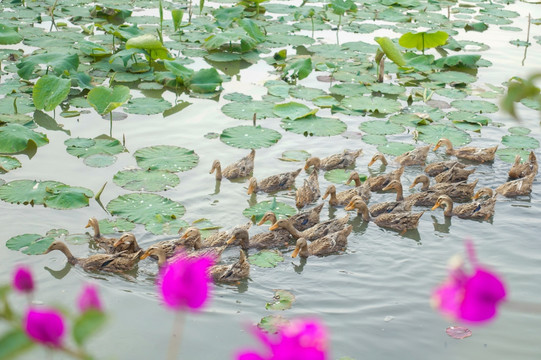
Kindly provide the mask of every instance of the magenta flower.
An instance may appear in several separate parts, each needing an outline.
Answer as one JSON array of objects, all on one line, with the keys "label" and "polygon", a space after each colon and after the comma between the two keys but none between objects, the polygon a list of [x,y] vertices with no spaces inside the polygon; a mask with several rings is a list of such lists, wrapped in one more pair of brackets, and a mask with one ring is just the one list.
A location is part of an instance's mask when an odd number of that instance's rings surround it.
[{"label": "magenta flower", "polygon": [[23,319],[23,328],[27,335],[32,339],[44,345],[58,348],[62,346],[62,338],[65,332],[65,325],[61,313],[54,309],[40,308],[29,308]]},{"label": "magenta flower", "polygon": [[77,300],[77,304],[80,312],[84,312],[88,310],[92,310],[103,311],[102,305],[100,300],[96,286],[91,284],[86,284],[84,287]]},{"label": "magenta flower", "polygon": [[476,259],[472,241],[466,241],[466,248],[468,253],[468,257],[473,267],[473,274],[468,274],[462,264],[452,269],[446,281],[433,292],[432,299],[435,306],[442,312],[457,320],[476,323],[484,322],[490,320],[495,317],[498,305],[505,300],[506,296],[505,286],[498,276],[479,265]]},{"label": "magenta flower", "polygon": [[281,327],[277,334],[270,335],[258,328],[254,328],[255,334],[266,348],[263,354],[250,350],[246,350],[242,351],[237,354],[237,360],[326,360],[328,349],[328,336],[325,327],[317,320],[304,320],[296,319],[289,324]]},{"label": "magenta flower", "polygon": [[160,274],[158,283],[164,301],[167,306],[175,310],[196,310],[202,307],[208,299],[211,280],[209,273],[210,266],[214,263],[214,259],[208,256],[196,258],[190,258],[181,254],[176,255],[173,262],[167,265]]},{"label": "magenta flower", "polygon": [[22,293],[31,293],[34,288],[34,284],[32,274],[29,268],[24,266],[17,266],[14,273],[13,278],[13,287],[18,291]]}]

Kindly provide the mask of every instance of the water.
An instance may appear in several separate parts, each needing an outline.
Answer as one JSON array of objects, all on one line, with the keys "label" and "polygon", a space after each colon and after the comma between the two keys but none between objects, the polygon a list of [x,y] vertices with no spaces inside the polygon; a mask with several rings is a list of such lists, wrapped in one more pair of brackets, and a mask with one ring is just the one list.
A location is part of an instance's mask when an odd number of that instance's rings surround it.
[{"label": "water", "polygon": [[[238,286],[219,285],[214,288],[212,301],[202,313],[187,315],[182,346],[182,359],[231,359],[235,349],[255,342],[247,329],[272,312],[265,310],[265,303],[272,301],[273,289],[286,289],[295,294],[296,300],[291,309],[279,314],[286,317],[311,316],[321,317],[331,331],[332,359],[347,356],[357,359],[455,359],[459,358],[526,359],[538,358],[541,350],[538,339],[541,315],[525,313],[503,308],[497,320],[487,326],[471,328],[474,336],[461,341],[448,337],[444,329],[453,324],[442,317],[429,306],[429,294],[445,277],[447,259],[457,253],[463,253],[463,238],[474,238],[480,260],[502,275],[509,289],[510,299],[523,302],[540,302],[541,284],[538,280],[541,261],[541,246],[535,234],[541,232],[540,185],[536,182],[531,196],[519,199],[501,199],[497,202],[495,216],[488,222],[444,218],[441,210],[427,211],[422,217],[417,231],[410,231],[405,236],[353,219],[354,228],[345,254],[305,260],[293,259],[286,252],[285,261],[272,270],[251,266],[251,280]],[[97,191],[107,181],[101,200],[105,204],[126,191],[113,184],[111,176],[121,169],[137,166],[132,155],[136,149],[159,144],[176,145],[195,150],[200,157],[199,166],[180,175],[181,185],[161,194],[183,204],[188,209],[184,218],[189,222],[204,217],[225,228],[247,222],[241,211],[254,202],[272,198],[264,194],[251,199],[245,193],[247,184],[224,180],[218,187],[208,171],[213,160],[217,158],[227,165],[249,152],[229,147],[217,140],[204,139],[203,135],[247,122],[227,118],[219,109],[226,101],[197,100],[184,95],[180,98],[193,104],[171,117],[129,115],[127,120],[114,122],[113,135],[118,138],[125,136],[129,153],[120,154],[115,165],[104,169],[88,168],[81,160],[67,154],[63,143],[68,137],[62,132],[47,132],[51,144],[41,147],[32,161],[18,155],[23,167],[2,176],[5,181],[20,179],[55,180]],[[18,263],[31,264],[38,284],[37,300],[74,309],[74,300],[83,282],[97,282],[110,317],[107,327],[89,343],[91,351],[98,358],[164,358],[172,326],[172,314],[159,303],[154,286],[155,262],[142,261],[134,279],[108,274],[90,274],[66,264],[64,256],[58,253],[30,257],[2,246],[0,252],[3,269],[0,282],[9,282],[11,268]],[[278,160],[284,150],[306,149],[314,155],[325,156],[349,148],[364,148],[364,155],[357,160],[356,171],[367,174],[367,164],[376,148],[353,138],[307,138],[281,130],[278,120],[261,120],[261,125],[281,131],[283,138],[275,146],[257,151],[254,176],[260,178],[301,167],[300,163],[286,163]],[[523,76],[541,70],[537,62],[541,55],[540,45],[534,42],[522,67],[524,49],[507,44],[509,40],[525,37],[525,33],[499,31],[493,24],[486,33],[467,33],[456,38],[486,42],[492,49],[480,54],[495,65],[480,69],[478,84],[491,83],[497,85],[515,75]],[[4,240],[23,233],[44,233],[52,228],[66,228],[72,233],[82,232],[89,216],[107,217],[94,200],[87,208],[69,211],[0,203]],[[474,147],[498,144],[509,126],[522,125],[532,129],[532,136],[541,139],[538,112],[523,110],[519,124],[503,113],[491,114],[492,120],[507,126],[483,128],[481,135],[472,133]],[[250,94],[257,99],[266,93],[263,82],[275,78],[266,62],[244,69],[230,82],[224,84],[224,94],[236,91]],[[76,137],[92,137],[108,132],[109,123],[93,112],[78,119],[56,117]],[[493,164],[479,166],[472,178],[479,178],[479,187],[504,183],[509,166],[497,158]],[[513,25],[525,28],[527,12],[537,19],[541,16],[540,6],[521,3],[507,7],[522,14]],[[152,236],[139,226],[133,231],[144,247],[168,237]],[[357,39],[372,42],[373,34],[359,35],[340,32],[341,43]],[[338,115],[352,131],[358,131],[359,122],[368,119]],[[421,167],[409,167],[402,178],[405,189],[420,171]],[[345,211],[324,206],[322,219],[344,216]],[[323,42],[335,43],[335,32],[316,32]],[[317,82],[313,75],[301,84],[327,89],[328,84]],[[294,206],[293,192],[279,193],[279,200]],[[394,194],[373,194],[371,203],[393,199]],[[81,245],[72,248],[76,256],[88,256],[88,247]],[[230,249],[223,256],[229,260],[238,254],[237,249]],[[445,156],[431,152],[428,162],[441,160]],[[393,137],[400,141],[411,141],[411,135],[405,134]],[[131,91],[134,96],[159,95],[151,92]],[[165,91],[162,96],[173,103],[174,95]],[[320,175],[321,190],[330,184]],[[44,357],[39,349],[27,358]],[[532,36],[536,35],[538,26],[532,25]],[[324,109],[319,115],[326,116],[331,113]],[[298,185],[307,175],[301,172]]]}]

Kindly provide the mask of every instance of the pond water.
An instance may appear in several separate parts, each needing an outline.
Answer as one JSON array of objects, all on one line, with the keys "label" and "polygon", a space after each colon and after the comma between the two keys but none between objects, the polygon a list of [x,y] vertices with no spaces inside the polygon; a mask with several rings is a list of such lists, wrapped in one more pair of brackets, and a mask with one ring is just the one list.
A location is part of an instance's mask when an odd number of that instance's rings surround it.
[{"label": "pond water", "polygon": [[[404,235],[364,223],[352,213],[350,223],[354,226],[345,254],[305,259],[290,259],[290,251],[284,251],[285,261],[270,269],[252,266],[250,280],[237,286],[219,285],[214,287],[212,301],[201,313],[188,315],[183,335],[181,359],[231,359],[235,350],[254,342],[247,328],[272,312],[264,309],[272,298],[274,289],[286,289],[297,297],[291,308],[279,314],[285,317],[316,316],[322,319],[330,330],[332,359],[348,356],[354,359],[455,359],[459,358],[526,359],[538,358],[541,351],[539,340],[541,314],[534,314],[503,307],[497,320],[487,326],[471,327],[473,337],[455,341],[444,332],[447,327],[453,325],[429,306],[429,294],[445,277],[447,260],[456,253],[463,253],[463,239],[474,238],[480,260],[504,277],[512,301],[540,303],[541,244],[535,234],[541,232],[541,193],[536,180],[531,196],[515,199],[499,198],[493,219],[485,222],[443,217],[441,209],[425,212],[416,231],[409,231]],[[222,96],[232,92],[248,94],[257,99],[266,94],[265,81],[280,78],[267,63],[261,60],[223,83],[224,90],[218,101],[192,98],[183,93],[178,99],[193,103],[181,112],[167,117],[129,114],[127,120],[113,122],[113,137],[124,138],[128,152],[120,154],[112,167],[92,168],[67,153],[64,141],[70,137],[64,133],[43,130],[51,140],[31,159],[17,154],[23,166],[0,177],[7,182],[20,179],[55,180],[97,191],[107,182],[101,201],[106,204],[119,195],[130,193],[112,183],[112,176],[122,169],[138,167],[132,154],[138,149],[155,145],[174,145],[196,150],[200,163],[190,171],[179,173],[180,185],[161,194],[186,206],[186,222],[207,218],[226,229],[247,221],[241,211],[259,201],[273,199],[270,195],[247,196],[247,183],[224,180],[219,184],[208,172],[214,158],[227,165],[249,152],[228,146],[218,139],[207,139],[203,135],[250,122],[229,118],[219,110],[227,101]],[[0,275],[0,283],[9,281],[11,268],[18,263],[30,264],[36,276],[39,301],[73,308],[74,300],[83,282],[97,282],[110,318],[107,325],[90,343],[91,352],[101,359],[165,358],[172,325],[172,315],[160,303],[155,291],[156,264],[151,261],[140,261],[137,271],[128,278],[107,274],[90,274],[67,264],[64,255],[57,253],[41,256],[29,256],[0,246],[0,259],[3,271]],[[354,167],[359,173],[368,174],[367,163],[377,150],[375,146],[364,143],[359,136],[306,137],[282,130],[278,118],[259,120],[260,125],[279,131],[283,137],[276,145],[256,151],[254,177],[260,178],[301,167],[302,163],[280,161],[281,153],[290,150],[305,150],[314,155],[325,156],[349,149],[363,148],[364,152]],[[541,46],[533,40],[523,64],[524,48],[509,44],[509,40],[524,39],[527,33],[499,30],[494,24],[484,33],[461,31],[454,39],[483,42],[491,47],[480,54],[494,65],[479,69],[474,87],[486,88],[486,82],[498,86],[512,76],[525,76],[540,70]],[[23,233],[44,233],[53,228],[65,228],[71,233],[81,233],[89,217],[108,218],[110,216],[92,199],[88,207],[66,211],[0,202],[3,241]],[[522,125],[532,130],[529,135],[541,141],[539,112],[520,106],[521,123],[502,112],[487,115],[502,127],[488,125],[479,133],[470,132],[473,146],[485,147],[500,144],[509,127]],[[76,118],[55,117],[75,137],[92,137],[109,132],[109,123],[93,111]],[[495,187],[506,181],[510,165],[497,157],[494,163],[479,165],[471,178],[480,180],[478,187]],[[521,13],[511,25],[526,29],[528,12],[534,20],[541,17],[540,5],[517,3],[504,8]],[[357,34],[340,31],[340,43],[361,40],[374,44],[374,36],[397,37],[401,35],[380,29],[377,33]],[[155,236],[139,225],[133,231],[142,247],[173,236]],[[376,118],[333,114],[347,124],[349,132],[357,133],[360,122]],[[141,91],[134,89],[132,96],[162,97],[174,104],[175,94],[169,91]],[[329,84],[317,81],[316,76],[326,73],[316,72],[299,84],[327,91]],[[320,43],[336,44],[336,31],[325,30],[314,34]],[[421,171],[420,167],[407,167],[402,179],[405,189]],[[346,211],[324,205],[322,219],[341,217]],[[277,193],[278,200],[294,207],[294,192]],[[414,144],[412,134],[408,132],[387,138]],[[371,203],[393,199],[395,194],[373,193]],[[76,256],[87,256],[89,249],[86,245],[72,246]],[[441,152],[430,152],[428,163],[447,158]],[[227,249],[223,257],[228,261],[239,255],[237,249]],[[371,167],[374,172],[387,172],[395,168],[391,163],[387,168]],[[330,183],[320,175],[320,186],[323,191]],[[540,35],[539,25],[532,25],[531,36]],[[26,358],[43,357],[44,351],[37,350]],[[253,227],[251,233],[267,230],[268,226]],[[296,182],[298,187],[307,175],[303,171]],[[319,116],[331,116],[330,109],[322,109]],[[196,59],[196,67],[209,67],[200,59]],[[451,101],[435,94],[434,99]]]}]

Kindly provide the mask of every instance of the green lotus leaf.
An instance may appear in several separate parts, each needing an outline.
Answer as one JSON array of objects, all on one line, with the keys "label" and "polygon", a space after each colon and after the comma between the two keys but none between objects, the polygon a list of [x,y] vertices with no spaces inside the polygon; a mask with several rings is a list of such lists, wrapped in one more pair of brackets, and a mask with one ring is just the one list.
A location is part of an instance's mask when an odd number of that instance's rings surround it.
[{"label": "green lotus leaf", "polygon": [[515,127],[510,127],[508,130],[511,134],[516,135],[528,135],[531,131],[529,128],[517,126],[513,126]]},{"label": "green lotus leaf", "polygon": [[145,230],[146,230],[156,235],[160,235],[164,234],[171,235],[177,235],[180,229],[188,227],[190,225],[185,221],[178,218],[172,218],[165,216],[158,218],[154,221],[145,224]]},{"label": "green lotus leaf", "polygon": [[377,92],[385,94],[394,95],[399,95],[405,92],[406,88],[405,87],[392,84],[384,83],[374,83],[376,84],[371,84],[367,87],[373,92]]},{"label": "green lotus leaf", "polygon": [[267,36],[267,42],[271,43],[276,44],[276,47],[281,46],[285,46],[289,45],[294,46],[308,45],[312,44],[316,41],[309,36],[304,35],[286,34],[271,34]]},{"label": "green lotus leaf", "polygon": [[152,192],[157,191],[165,191],[178,185],[181,182],[176,174],[161,170],[146,170],[135,169],[133,170],[124,170],[116,173],[113,178],[113,182],[119,186],[128,190],[135,191],[148,191]]},{"label": "green lotus leaf", "polygon": [[119,216],[136,223],[147,224],[155,223],[169,219],[181,218],[185,211],[185,207],[181,204],[156,194],[136,193],[122,195],[110,201],[106,207],[111,214]]},{"label": "green lotus leaf", "polygon": [[20,42],[23,38],[18,32],[16,27],[10,27],[3,24],[0,24],[0,45],[7,45],[16,44]]},{"label": "green lotus leaf", "polygon": [[258,101],[236,102],[236,101],[224,105],[221,109],[224,114],[231,117],[236,119],[251,120],[253,119],[254,114],[256,114],[256,119],[263,119],[269,117],[275,117],[273,112],[274,104],[266,101]]},{"label": "green lotus leaf", "polygon": [[250,102],[253,100],[252,96],[246,94],[235,92],[231,93],[230,93],[223,96],[223,99],[228,100],[235,102]]},{"label": "green lotus leaf", "polygon": [[125,45],[126,49],[130,49],[134,48],[139,49],[143,49],[150,53],[152,59],[161,59],[170,60],[171,58],[168,51],[159,40],[157,37],[152,34],[146,34],[142,35],[129,38]]},{"label": "green lotus leaf", "polygon": [[310,100],[310,101],[317,97],[321,96],[326,95],[325,91],[315,88],[311,88],[303,86],[297,85],[299,86],[291,87],[289,90],[289,95],[292,95],[291,96],[299,99]]},{"label": "green lotus leaf", "polygon": [[376,37],[374,40],[380,45],[383,51],[387,57],[392,61],[399,66],[403,66],[406,65],[406,62],[400,51],[392,41],[389,37]]},{"label": "green lotus leaf", "polygon": [[397,114],[390,117],[389,116],[389,121],[392,123],[399,125],[406,126],[428,125],[431,121],[428,121],[415,114],[410,114],[406,113],[404,114]]},{"label": "green lotus leaf", "polygon": [[353,97],[347,97],[342,100],[341,104],[347,109],[357,111],[376,112],[384,114],[398,112],[401,108],[401,104],[397,100],[378,97],[378,98],[371,97],[365,96],[357,96]]},{"label": "green lotus leaf", "polygon": [[257,253],[249,256],[248,260],[251,265],[255,265],[259,267],[266,268],[273,268],[277,266],[277,264],[284,261],[284,259],[280,251],[276,250],[262,250]]},{"label": "green lotus leaf", "polygon": [[387,121],[379,120],[372,120],[368,121],[363,121],[359,127],[360,130],[373,135],[391,135],[403,133],[406,129],[404,127],[398,124]]},{"label": "green lotus leaf", "polygon": [[19,160],[13,157],[9,156],[0,156],[0,173],[5,172],[7,172],[18,168],[22,166]]},{"label": "green lotus leaf", "polygon": [[446,114],[441,110],[437,108],[426,105],[412,105],[407,108],[406,111],[411,114],[415,114],[424,119],[428,119],[431,121],[438,121],[444,118]]},{"label": "green lotus leaf", "polygon": [[11,238],[7,240],[6,245],[9,249],[17,251],[20,250],[24,253],[28,255],[36,255],[43,254],[55,239],[52,237],[43,236],[38,234],[23,234]]},{"label": "green lotus leaf", "polygon": [[[325,172],[324,177],[327,181],[337,184],[344,184],[348,180],[351,173],[351,170],[341,169],[334,169]],[[367,180],[366,179],[366,175],[360,175],[360,179],[363,181]]]},{"label": "green lotus leaf", "polygon": [[98,57],[111,55],[111,50],[107,49],[96,43],[88,41],[80,41],[78,44],[79,50],[86,55],[92,56],[94,57]]},{"label": "green lotus leaf", "polygon": [[511,164],[514,163],[516,155],[520,155],[522,159],[527,159],[530,153],[530,152],[521,148],[499,148],[496,152],[499,158],[503,161]]},{"label": "green lotus leaf", "polygon": [[437,143],[439,139],[444,138],[449,139],[452,143],[456,147],[467,144],[472,141],[470,135],[462,130],[458,129],[454,127],[440,124],[431,124],[433,125],[418,126],[417,129],[419,133],[418,139],[427,143],[433,144]]},{"label": "green lotus leaf", "polygon": [[385,144],[379,145],[377,148],[380,153],[397,156],[409,151],[415,149],[415,146],[411,144],[404,143],[398,142],[388,142]]},{"label": "green lotus leaf", "polygon": [[50,66],[58,77],[66,71],[70,73],[72,72],[76,72],[79,65],[79,58],[77,54],[61,53],[44,53],[42,54],[32,55],[22,59],[16,65],[19,70],[17,72],[20,77],[27,80],[31,77],[35,67],[43,63],[48,69]]},{"label": "green lotus leaf", "polygon": [[337,84],[332,86],[329,90],[331,94],[339,95],[344,96],[361,96],[365,94],[369,94],[371,92],[368,87],[362,84],[350,83],[345,83],[341,84]]},{"label": "green lotus leaf", "polygon": [[440,71],[442,72],[433,73],[428,76],[429,79],[435,82],[440,83],[462,83],[466,84],[476,82],[476,77],[469,74],[463,72],[453,71]]},{"label": "green lotus leaf", "polygon": [[285,310],[291,308],[292,304],[295,300],[295,296],[290,292],[286,290],[281,290],[277,289],[279,290],[274,290],[273,303],[267,303],[265,307],[268,310]]},{"label": "green lotus leaf", "polygon": [[270,315],[262,318],[257,325],[260,329],[270,334],[274,334],[278,333],[281,329],[290,324],[290,321],[283,317],[279,315]]},{"label": "green lotus leaf", "polygon": [[447,113],[447,118],[452,121],[463,121],[471,123],[476,123],[480,125],[485,126],[491,121],[490,118],[470,112],[466,111],[452,111]]},{"label": "green lotus leaf", "polygon": [[483,126],[478,123],[463,121],[455,121],[457,120],[453,121],[453,125],[457,128],[466,131],[480,132],[482,127]]},{"label": "green lotus leaf", "polygon": [[388,142],[387,138],[383,135],[378,135],[366,134],[362,136],[363,143],[364,142],[371,145],[382,145],[387,143]]},{"label": "green lotus leaf", "polygon": [[134,98],[129,101],[125,107],[125,112],[133,114],[138,114],[147,115],[163,113],[167,109],[171,108],[172,104],[169,102],[161,98],[156,98],[142,97],[140,98]]},{"label": "green lotus leaf", "polygon": [[273,111],[275,115],[282,118],[289,119],[293,120],[317,114],[317,109],[311,109],[306,105],[294,102],[287,102],[289,103],[278,104],[274,106]]},{"label": "green lotus leaf", "polygon": [[58,209],[75,209],[84,207],[89,205],[89,199],[93,197],[94,193],[90,190],[82,187],[74,187],[62,184],[47,189],[47,195],[44,200],[44,205],[51,208]]},{"label": "green lotus leaf", "polygon": [[116,162],[116,156],[105,154],[100,153],[98,154],[91,155],[83,158],[85,159],[83,160],[84,164],[90,167],[101,168],[110,166]]},{"label": "green lotus leaf", "polygon": [[225,129],[220,136],[221,141],[230,146],[247,149],[255,149],[272,146],[280,140],[282,136],[277,131],[259,126],[238,126]]},{"label": "green lotus leaf", "polygon": [[145,170],[160,170],[172,172],[177,172],[190,170],[198,164],[199,156],[192,150],[180,147],[167,145],[158,145],[156,146],[148,147],[137,150],[134,154],[138,166]]},{"label": "green lotus leaf", "polygon": [[135,228],[135,224],[123,218],[116,218],[115,220],[111,220],[103,219],[98,221],[101,234],[112,234],[120,232],[126,232],[131,231]]},{"label": "green lotus leaf", "polygon": [[538,96],[537,98],[524,98],[520,100],[520,103],[527,107],[532,109],[534,110],[541,111],[541,97]]},{"label": "green lotus leaf", "polygon": [[202,69],[194,73],[189,80],[189,89],[195,92],[204,94],[209,93],[213,93],[217,91],[217,88],[220,88],[223,80],[215,68],[208,69]]},{"label": "green lotus leaf", "polygon": [[333,96],[329,95],[325,95],[323,96],[319,96],[315,98],[312,99],[313,104],[321,108],[329,108],[333,106],[334,105],[339,105],[340,102]]},{"label": "green lotus leaf", "polygon": [[17,116],[21,116],[22,114],[26,114],[35,111],[35,107],[31,98],[29,97],[18,97],[6,96],[0,99],[0,113],[4,117],[9,114]]},{"label": "green lotus leaf", "polygon": [[451,106],[452,106],[459,110],[467,111],[477,113],[493,113],[498,111],[498,106],[490,102],[483,100],[455,100],[451,102]]},{"label": "green lotus leaf", "polygon": [[524,135],[506,135],[502,137],[502,144],[506,146],[511,148],[530,149],[537,149],[540,145],[538,140],[532,137]]},{"label": "green lotus leaf", "polygon": [[280,126],[287,131],[289,131],[306,136],[332,136],[340,134],[347,130],[347,125],[341,120],[333,118],[325,118],[314,115],[294,120],[283,119]]},{"label": "green lotus leaf", "polygon": [[289,150],[291,151],[286,151],[282,153],[282,158],[281,156],[280,160],[290,162],[302,162],[309,158],[311,155],[310,153],[304,150]]},{"label": "green lotus leaf", "polygon": [[53,75],[43,75],[36,83],[33,88],[33,93],[32,95],[35,107],[39,110],[52,111],[66,98],[69,93],[71,86],[71,80],[60,78]]},{"label": "green lotus leaf", "polygon": [[22,125],[16,124],[7,124],[7,125],[0,127],[0,153],[6,154],[10,154],[22,152],[30,148],[40,147],[47,144],[49,141],[45,134],[35,132]]},{"label": "green lotus leaf", "polygon": [[415,33],[409,32],[402,35],[399,39],[399,44],[406,48],[415,48],[418,50],[422,50],[439,46],[446,44],[449,34],[443,31],[437,31],[435,32],[423,32]]},{"label": "green lotus leaf", "polygon": [[47,191],[63,184],[59,182],[53,181],[16,180],[15,180],[0,186],[0,199],[9,203],[39,205],[43,205],[46,197],[51,194]]},{"label": "green lotus leaf", "polygon": [[471,55],[465,54],[463,55],[458,55],[443,57],[439,59],[434,62],[435,65],[441,68],[448,67],[454,67],[459,66],[471,68],[478,68],[477,62],[481,59],[481,55]]},{"label": "green lotus leaf", "polygon": [[96,137],[95,139],[81,138],[70,138],[63,143],[67,146],[66,151],[73,156],[86,158],[92,155],[103,154],[115,155],[127,150],[118,140],[107,137]]},{"label": "green lotus leaf", "polygon": [[442,88],[444,89],[439,89],[435,90],[435,93],[441,96],[442,96],[453,99],[463,99],[467,97],[468,95],[466,92],[460,89],[456,88]]},{"label": "green lotus leaf", "polygon": [[269,200],[260,202],[250,207],[243,210],[243,215],[251,219],[256,222],[260,221],[263,216],[267,211],[271,211],[275,214],[277,218],[282,218],[289,217],[293,215],[297,212],[295,208],[284,203],[276,201],[275,196],[272,201]]},{"label": "green lotus leaf", "polygon": [[109,113],[120,106],[126,103],[131,97],[130,90],[127,86],[117,85],[112,88],[108,87],[100,86],[95,87],[88,93],[87,98],[88,103],[101,115]]},{"label": "green lotus leaf", "polygon": [[236,53],[216,52],[217,53],[212,53],[204,56],[205,59],[212,61],[221,63],[222,62],[226,63],[241,60],[242,58],[241,54]]},{"label": "green lotus leaf", "polygon": [[284,69],[284,75],[289,77],[292,79],[296,79],[301,80],[307,77],[311,73],[313,68],[311,58],[306,58],[304,59],[297,60],[288,64]]}]

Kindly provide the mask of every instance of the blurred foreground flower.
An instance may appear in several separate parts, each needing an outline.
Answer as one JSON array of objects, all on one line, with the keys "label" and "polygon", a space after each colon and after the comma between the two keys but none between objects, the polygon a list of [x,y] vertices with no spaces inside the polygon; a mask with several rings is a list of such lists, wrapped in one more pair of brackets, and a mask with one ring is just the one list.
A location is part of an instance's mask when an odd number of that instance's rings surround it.
[{"label": "blurred foreground flower", "polygon": [[41,308],[29,308],[23,320],[23,328],[27,335],[32,339],[44,345],[58,348],[62,347],[62,341],[65,331],[64,319],[62,317],[61,313],[55,309]]},{"label": "blurred foreground flower", "polygon": [[103,311],[102,305],[100,300],[96,286],[91,284],[86,284],[83,289],[77,300],[78,308],[80,312],[84,312],[88,310],[92,310]]},{"label": "blurred foreground flower", "polygon": [[323,360],[327,359],[328,343],[328,336],[325,327],[317,320],[312,319],[306,320],[297,319],[279,329],[278,334],[270,335],[258,328],[254,329],[255,334],[267,349],[262,354],[249,350],[245,350],[238,353],[237,360]]},{"label": "blurred foreground flower", "polygon": [[34,283],[33,279],[32,274],[29,268],[25,266],[18,266],[15,270],[13,277],[13,287],[18,291],[22,293],[31,293],[34,289]]},{"label": "blurred foreground flower", "polygon": [[506,293],[505,286],[498,276],[479,265],[476,258],[472,242],[467,240],[465,244],[469,260],[473,268],[473,274],[466,273],[462,262],[453,266],[450,270],[448,277],[444,283],[434,290],[432,297],[432,304],[445,314],[450,316],[456,320],[475,323],[485,322],[492,319],[496,314],[497,306],[506,299]]}]

